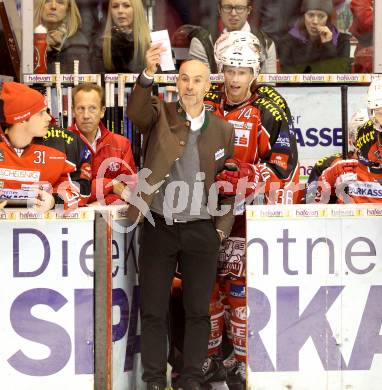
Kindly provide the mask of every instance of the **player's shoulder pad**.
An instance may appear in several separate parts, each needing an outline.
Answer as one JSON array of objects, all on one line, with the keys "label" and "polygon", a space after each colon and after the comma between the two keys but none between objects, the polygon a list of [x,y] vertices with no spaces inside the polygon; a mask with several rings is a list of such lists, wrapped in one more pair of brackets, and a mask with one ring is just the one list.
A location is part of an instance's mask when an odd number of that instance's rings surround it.
[{"label": "player's shoulder pad", "polygon": [[360,151],[367,145],[370,146],[376,142],[376,131],[374,127],[373,122],[370,119],[358,128],[356,136],[355,144],[356,148]]},{"label": "player's shoulder pad", "polygon": [[217,84],[211,84],[210,90],[206,92],[204,96],[204,100],[205,102],[210,101],[214,103],[219,103],[221,99],[222,95],[221,85]]},{"label": "player's shoulder pad", "polygon": [[76,134],[68,130],[63,129],[56,125],[50,125],[46,135],[43,137],[44,141],[54,141],[58,142],[63,141],[67,144],[69,145],[78,140],[79,136]]},{"label": "player's shoulder pad", "polygon": [[286,101],[282,95],[273,87],[268,85],[263,85],[259,84],[261,85],[256,86],[255,92],[256,94],[259,98],[263,98],[271,100],[273,102],[283,110],[286,111],[288,108]]},{"label": "player's shoulder pad", "polygon": [[320,159],[316,162],[315,166],[325,169],[332,165],[333,163],[339,159],[342,159],[342,154],[340,153],[336,153],[336,154],[328,156],[326,156]]},{"label": "player's shoulder pad", "polygon": [[273,120],[279,122],[285,120],[288,124],[290,121],[285,111],[281,108],[272,100],[265,96],[258,96],[254,101],[253,99],[252,105],[260,110],[261,114],[261,120],[263,124],[269,120]]}]

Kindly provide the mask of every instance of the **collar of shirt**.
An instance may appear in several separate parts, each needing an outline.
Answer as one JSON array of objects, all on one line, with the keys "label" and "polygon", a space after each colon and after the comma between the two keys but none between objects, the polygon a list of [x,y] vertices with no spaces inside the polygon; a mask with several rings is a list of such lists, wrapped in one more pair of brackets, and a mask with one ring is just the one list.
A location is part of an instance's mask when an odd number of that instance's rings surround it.
[{"label": "collar of shirt", "polygon": [[186,118],[189,122],[190,120],[190,127],[192,131],[195,131],[201,129],[204,123],[205,119],[205,110],[204,105],[201,113],[199,116],[192,118],[186,111]]},{"label": "collar of shirt", "polygon": [[99,127],[97,129],[97,132],[95,137],[91,145],[91,146],[95,153],[96,151],[97,146],[97,142],[101,137],[101,131]]},{"label": "collar of shirt", "polygon": [[[251,32],[251,29],[249,24],[247,20],[243,26],[240,31],[249,32]],[[225,29],[224,27],[223,32],[228,32],[226,28]]]},{"label": "collar of shirt", "polygon": [[97,141],[101,138],[101,131],[99,126],[97,129],[96,135],[92,143],[90,144],[86,137],[85,137],[79,129],[76,123],[75,122],[75,127],[85,140],[88,145],[90,145],[91,148],[93,152],[96,152]]}]

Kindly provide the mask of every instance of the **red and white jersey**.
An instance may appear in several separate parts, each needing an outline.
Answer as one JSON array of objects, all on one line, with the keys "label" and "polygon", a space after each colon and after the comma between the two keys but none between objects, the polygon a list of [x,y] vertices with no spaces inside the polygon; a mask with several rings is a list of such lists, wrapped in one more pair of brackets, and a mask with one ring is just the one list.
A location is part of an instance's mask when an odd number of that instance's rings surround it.
[{"label": "red and white jersey", "polygon": [[367,121],[362,126],[358,128],[356,137],[357,159],[344,160],[340,159],[333,159],[329,167],[322,171],[320,176],[316,178],[317,182],[316,186],[318,189],[315,201],[322,202],[326,201],[325,191],[331,191],[331,198],[337,203],[382,203],[382,138],[380,133],[375,130],[371,121]]},{"label": "red and white jersey", "polygon": [[[348,169],[345,175],[352,178],[346,183],[346,187],[342,188],[338,186],[331,190],[336,193],[337,203],[382,203],[382,171],[377,172],[373,172],[371,168],[358,161],[357,165],[350,170]],[[326,182],[333,183],[338,177],[331,177],[336,168],[336,164],[346,163],[346,160],[341,160],[323,172],[321,179],[324,183]]]},{"label": "red and white jersey", "polygon": [[5,135],[1,130],[0,135],[0,199],[15,200],[25,200],[34,197],[34,189],[41,189],[54,194],[56,201],[64,204],[65,209],[76,207],[86,203],[89,195],[81,193],[81,185],[73,181],[71,175],[74,173],[78,174],[78,179],[86,181],[90,190],[90,163],[81,165],[81,171],[77,172],[77,167],[75,162],[69,160],[64,148],[53,147],[54,143],[49,140],[38,139],[23,149],[14,149]]},{"label": "red and white jersey", "polygon": [[235,142],[234,157],[243,162],[262,165],[261,170],[267,180],[266,191],[271,183],[278,183],[281,189],[289,182],[298,183],[298,167],[296,142],[293,132],[290,128],[290,115],[284,99],[272,87],[264,86],[259,86],[250,98],[245,102],[239,105],[233,106],[227,104],[225,93],[218,88],[215,84],[205,97],[205,108],[209,111],[231,123],[235,129]]},{"label": "red and white jersey", "polygon": [[[262,180],[265,184],[265,202],[269,204],[280,203],[288,204],[295,203],[299,195],[297,188],[299,174],[296,142],[291,125],[291,116],[285,100],[274,88],[266,86],[258,86],[250,98],[245,102],[236,106],[227,105],[225,93],[215,84],[205,97],[205,104],[206,110],[211,111],[216,115],[230,122],[235,128],[235,138],[234,157],[243,162],[259,165],[262,176]],[[236,216],[230,236],[220,250],[218,265],[218,275],[235,279],[245,277],[246,248],[245,241],[246,234],[245,223],[245,214]]]},{"label": "red and white jersey", "polygon": [[270,136],[265,129],[261,126],[260,111],[253,104],[256,96],[252,96],[251,99],[244,104],[233,108],[226,108],[224,99],[214,103],[211,101],[206,102],[206,105],[212,104],[208,108],[210,111],[213,104],[214,114],[222,118],[234,126],[235,134],[234,156],[240,161],[255,164],[259,162],[261,157],[265,156],[271,149],[270,140]]}]

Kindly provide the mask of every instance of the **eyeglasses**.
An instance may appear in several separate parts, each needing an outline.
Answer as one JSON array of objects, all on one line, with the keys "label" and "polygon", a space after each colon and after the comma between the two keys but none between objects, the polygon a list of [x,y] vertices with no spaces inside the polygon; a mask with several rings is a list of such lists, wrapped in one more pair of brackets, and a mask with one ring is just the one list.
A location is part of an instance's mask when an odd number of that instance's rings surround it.
[{"label": "eyeglasses", "polygon": [[228,5],[222,5],[221,8],[222,11],[226,13],[230,13],[234,10],[235,10],[237,14],[241,14],[245,12],[248,8],[248,6],[240,5],[236,6]]}]

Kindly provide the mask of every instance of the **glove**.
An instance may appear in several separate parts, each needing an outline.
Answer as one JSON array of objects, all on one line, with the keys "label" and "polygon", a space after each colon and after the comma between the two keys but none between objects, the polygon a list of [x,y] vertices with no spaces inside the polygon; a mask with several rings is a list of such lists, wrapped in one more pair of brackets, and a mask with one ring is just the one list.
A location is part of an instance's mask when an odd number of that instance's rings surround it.
[{"label": "glove", "polygon": [[251,184],[246,186],[246,196],[252,192],[254,192],[257,184],[259,180],[260,175],[258,167],[252,164],[241,162],[236,159],[228,159],[225,164],[225,169],[219,173],[216,177],[216,181],[221,182],[227,182],[232,184],[232,190],[224,189],[223,186],[219,186],[219,193],[223,195],[236,195],[238,187],[239,180],[242,179],[247,178],[247,183]]},{"label": "glove", "polygon": [[345,185],[350,182],[357,180],[357,174],[355,170],[358,165],[358,160],[348,159],[350,160],[341,160],[325,170],[324,171],[321,176],[323,185],[327,188],[331,188],[334,189]]}]

